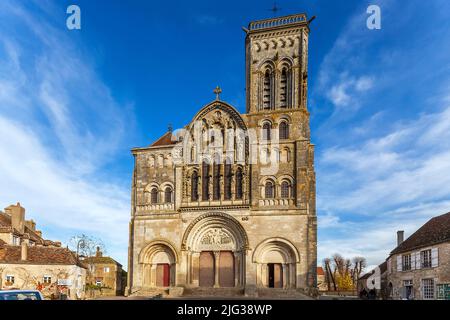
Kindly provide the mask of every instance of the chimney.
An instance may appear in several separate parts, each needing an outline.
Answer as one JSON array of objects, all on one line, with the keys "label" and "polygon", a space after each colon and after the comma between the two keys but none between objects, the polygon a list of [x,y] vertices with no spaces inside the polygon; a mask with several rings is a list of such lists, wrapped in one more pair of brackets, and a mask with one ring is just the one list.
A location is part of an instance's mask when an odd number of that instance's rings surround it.
[{"label": "chimney", "polygon": [[97,246],[96,257],[102,257],[102,251],[101,253],[100,248],[101,247]]},{"label": "chimney", "polygon": [[397,231],[397,246],[399,246],[404,240],[404,232],[403,230],[401,231]]},{"label": "chimney", "polygon": [[20,203],[17,203],[17,205],[12,205],[8,207],[9,211],[11,215],[11,226],[15,229],[21,233],[24,233],[25,217],[25,208],[21,207]]},{"label": "chimney", "polygon": [[22,261],[26,261],[28,257],[28,246],[26,242],[22,242],[21,247],[21,259]]}]

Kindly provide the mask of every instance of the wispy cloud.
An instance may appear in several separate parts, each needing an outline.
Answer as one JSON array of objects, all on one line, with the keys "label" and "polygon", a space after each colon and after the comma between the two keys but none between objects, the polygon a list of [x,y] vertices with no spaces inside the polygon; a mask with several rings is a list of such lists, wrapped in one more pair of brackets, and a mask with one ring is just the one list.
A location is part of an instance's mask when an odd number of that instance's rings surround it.
[{"label": "wispy cloud", "polygon": [[[431,7],[417,2],[405,4],[399,1],[380,1],[383,22],[381,31],[373,32],[365,28],[364,7],[357,10],[322,61],[317,82],[311,90],[315,107],[328,106],[328,114],[319,111],[315,113],[320,120],[316,134],[318,149],[317,163],[319,228],[319,260],[336,252],[350,256],[361,255],[367,257],[371,265],[380,264],[395,246],[395,231],[404,230],[408,236],[432,217],[450,211],[450,177],[445,173],[450,172],[450,78],[448,72],[430,72],[430,70],[448,70],[450,59],[439,53],[450,49],[448,22],[442,13],[443,7],[449,7],[445,2],[434,3]],[[435,24],[419,32],[409,29],[419,11],[432,13]],[[423,42],[428,44],[424,50]],[[395,18],[401,12],[401,18]]]},{"label": "wispy cloud", "polygon": [[108,88],[95,72],[95,64],[84,54],[85,50],[76,36],[65,29],[63,24],[57,26],[53,24],[55,11],[51,2],[44,6],[37,1],[22,5],[3,0],[0,5],[0,115],[0,175],[2,179],[0,186],[0,203],[6,206],[18,200],[26,207],[29,217],[33,217],[41,228],[49,232],[44,236],[64,241],[69,240],[71,234],[84,232],[99,235],[109,246],[109,251],[124,263],[126,259],[127,227],[129,208],[129,190],[99,177],[102,169],[125,143],[125,123],[132,119],[128,107],[116,103]]}]

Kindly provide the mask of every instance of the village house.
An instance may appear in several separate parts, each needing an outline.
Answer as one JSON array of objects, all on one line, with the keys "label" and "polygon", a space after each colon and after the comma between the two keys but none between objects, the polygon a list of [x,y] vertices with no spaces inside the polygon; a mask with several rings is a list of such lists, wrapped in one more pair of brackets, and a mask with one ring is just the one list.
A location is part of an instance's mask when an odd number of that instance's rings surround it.
[{"label": "village house", "polygon": [[395,299],[411,299],[420,300],[441,299],[450,300],[450,213],[433,218],[420,228],[407,239],[403,241],[404,235],[404,231],[399,231],[397,237],[398,241],[398,245],[390,254],[387,260],[387,283],[389,296]]},{"label": "village house", "polygon": [[107,296],[108,295],[115,295],[119,296],[124,295],[124,291],[126,284],[126,272],[122,269],[122,265],[110,257],[104,255],[98,246],[97,249],[96,256],[86,258],[82,261],[88,268],[87,284],[97,287],[101,290],[95,290],[101,295]]},{"label": "village house", "polygon": [[55,298],[66,296],[72,299],[79,299],[84,298],[86,271],[86,267],[81,263],[73,252],[66,248],[61,248],[61,243],[43,239],[41,232],[36,230],[33,220],[25,220],[25,209],[18,204],[7,207],[4,212],[0,211],[0,290],[23,289],[41,291],[46,298]]}]

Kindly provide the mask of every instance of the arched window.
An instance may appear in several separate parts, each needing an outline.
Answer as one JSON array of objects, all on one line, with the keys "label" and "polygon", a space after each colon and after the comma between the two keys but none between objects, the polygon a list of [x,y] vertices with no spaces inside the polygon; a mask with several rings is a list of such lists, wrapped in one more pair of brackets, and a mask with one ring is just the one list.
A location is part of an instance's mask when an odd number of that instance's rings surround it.
[{"label": "arched window", "polygon": [[270,140],[271,140],[271,124],[267,122],[263,124],[262,133],[262,139],[267,141]]},{"label": "arched window", "polygon": [[286,121],[282,121],[279,126],[279,138],[280,140],[285,139],[289,139],[289,125]]},{"label": "arched window", "polygon": [[198,201],[198,175],[197,171],[194,171],[191,178],[191,200],[194,201]]},{"label": "arched window", "polygon": [[286,68],[283,68],[280,78],[280,108],[287,108],[287,96],[288,76]]},{"label": "arched window", "polygon": [[267,181],[265,185],[265,198],[270,199],[274,198],[275,196],[274,187],[274,183],[271,181]]},{"label": "arched window", "polygon": [[171,203],[172,201],[172,189],[171,187],[167,187],[165,188],[164,197],[165,203]]},{"label": "arched window", "polygon": [[227,158],[224,169],[224,178],[225,176],[224,185],[224,199],[226,200],[230,200],[232,195],[231,194],[231,165]]},{"label": "arched window", "polygon": [[265,110],[269,110],[271,109],[272,93],[272,76],[270,71],[266,69],[266,71],[263,78],[263,109]]},{"label": "arched window", "polygon": [[210,180],[209,171],[209,165],[205,160],[202,165],[202,200],[209,200],[209,184]]},{"label": "arched window", "polygon": [[281,198],[287,199],[291,197],[290,192],[291,187],[289,182],[287,181],[283,181],[281,185]]},{"label": "arched window", "polygon": [[235,187],[235,198],[238,199],[242,199],[243,197],[243,185],[242,187],[243,180],[243,176],[242,169],[240,168],[238,168],[236,172]]},{"label": "arched window", "polygon": [[220,183],[220,173],[221,167],[220,163],[215,163],[213,167],[214,172],[213,173],[213,200],[220,200],[221,196]]},{"label": "arched window", "polygon": [[158,202],[158,192],[157,188],[152,188],[151,191],[151,203],[153,204],[157,204]]}]

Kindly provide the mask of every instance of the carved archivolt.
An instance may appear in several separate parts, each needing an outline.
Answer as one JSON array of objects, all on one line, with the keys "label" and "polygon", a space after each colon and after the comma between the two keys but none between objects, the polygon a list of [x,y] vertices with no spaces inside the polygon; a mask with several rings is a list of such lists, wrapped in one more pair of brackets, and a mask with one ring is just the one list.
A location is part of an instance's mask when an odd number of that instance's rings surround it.
[{"label": "carved archivolt", "polygon": [[224,213],[208,213],[198,217],[189,225],[184,234],[182,241],[182,250],[189,250],[198,251],[207,250],[225,250],[240,251],[248,248],[248,237],[242,225],[233,217]]}]

